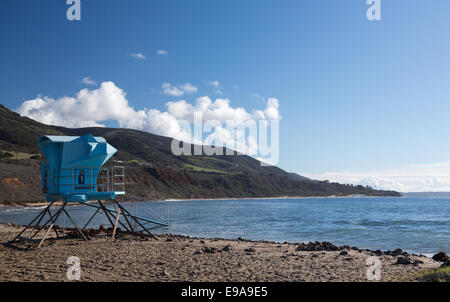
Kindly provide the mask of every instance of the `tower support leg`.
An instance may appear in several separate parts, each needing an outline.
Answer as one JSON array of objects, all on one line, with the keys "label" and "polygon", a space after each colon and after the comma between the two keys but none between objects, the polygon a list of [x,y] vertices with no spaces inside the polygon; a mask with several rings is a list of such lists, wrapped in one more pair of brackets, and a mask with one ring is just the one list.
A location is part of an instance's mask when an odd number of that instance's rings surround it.
[{"label": "tower support leg", "polygon": [[[52,202],[43,210],[27,225],[12,241],[13,242],[20,238],[23,233],[25,233],[26,230],[30,228],[32,229],[39,225],[45,215],[49,210],[50,208],[54,203],[55,202]],[[33,224],[37,219],[39,221],[34,225],[36,226],[32,226]]]}]

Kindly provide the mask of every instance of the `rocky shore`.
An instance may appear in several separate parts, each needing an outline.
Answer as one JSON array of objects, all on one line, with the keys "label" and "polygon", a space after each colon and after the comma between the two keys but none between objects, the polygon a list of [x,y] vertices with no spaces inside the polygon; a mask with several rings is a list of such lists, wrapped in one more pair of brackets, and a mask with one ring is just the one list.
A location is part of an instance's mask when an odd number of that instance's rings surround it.
[{"label": "rocky shore", "polygon": [[[96,229],[91,240],[86,242],[69,236],[63,239],[47,241],[40,249],[34,249],[31,243],[8,244],[21,229],[17,226],[0,224],[0,281],[68,281],[66,274],[69,267],[66,260],[72,256],[79,257],[81,264],[81,281],[286,281],[290,282],[309,281],[368,281],[367,272],[370,267],[367,261],[369,257],[376,256],[381,265],[381,281],[398,281],[411,280],[411,276],[425,270],[439,268],[443,262],[434,260],[421,255],[409,254],[399,249],[391,251],[371,251],[348,246],[336,246],[328,242],[318,242],[297,244],[260,241],[250,241],[240,238],[234,240],[193,238],[175,235],[159,235],[156,239],[131,237],[122,234],[113,243],[106,229],[103,233]],[[70,230],[65,233],[70,236]]]}]

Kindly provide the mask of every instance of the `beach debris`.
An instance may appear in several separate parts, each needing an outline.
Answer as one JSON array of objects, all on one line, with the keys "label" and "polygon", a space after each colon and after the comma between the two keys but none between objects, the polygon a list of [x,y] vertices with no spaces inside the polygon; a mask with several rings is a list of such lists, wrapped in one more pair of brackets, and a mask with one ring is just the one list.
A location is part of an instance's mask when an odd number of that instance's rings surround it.
[{"label": "beach debris", "polygon": [[436,254],[431,258],[434,260],[440,262],[445,262],[449,260],[450,260],[448,256],[447,256],[445,252],[440,252]]},{"label": "beach debris", "polygon": [[256,252],[255,248],[251,247],[246,249],[243,251],[250,253],[255,253]]},{"label": "beach debris", "polygon": [[[79,235],[78,230],[75,228],[67,228],[63,229],[58,227],[53,227],[57,229],[65,232],[65,236],[68,237],[78,237]],[[100,234],[100,231],[96,229],[84,229],[82,231],[85,236],[94,237],[92,236],[96,235]]]}]

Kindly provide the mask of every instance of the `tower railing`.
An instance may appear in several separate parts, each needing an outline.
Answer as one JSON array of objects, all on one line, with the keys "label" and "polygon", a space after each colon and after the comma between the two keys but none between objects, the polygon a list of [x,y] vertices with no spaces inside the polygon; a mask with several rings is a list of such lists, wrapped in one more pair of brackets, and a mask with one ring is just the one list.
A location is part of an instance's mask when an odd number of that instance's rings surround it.
[{"label": "tower railing", "polygon": [[[78,190],[86,193],[103,192],[101,193],[114,192],[125,192],[125,170],[123,166],[113,166],[111,167],[106,167],[98,169],[88,167],[84,168],[80,167],[67,169],[60,169],[60,175],[53,175],[53,183],[57,185],[60,189],[61,193],[76,193]],[[83,181],[81,184],[79,180],[81,171],[83,171]]]}]

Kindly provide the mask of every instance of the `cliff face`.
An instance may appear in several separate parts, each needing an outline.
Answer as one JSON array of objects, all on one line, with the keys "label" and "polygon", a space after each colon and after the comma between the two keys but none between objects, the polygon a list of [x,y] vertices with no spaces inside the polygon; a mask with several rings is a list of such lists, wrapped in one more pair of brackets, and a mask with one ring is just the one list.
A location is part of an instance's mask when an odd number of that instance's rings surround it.
[{"label": "cliff face", "polygon": [[[196,173],[171,169],[126,166],[125,171],[126,176],[125,183],[126,196],[121,199],[132,201],[146,200],[182,199],[203,198],[243,198],[291,196],[320,196],[362,194],[378,196],[389,195],[395,196],[395,192],[376,191],[370,188],[336,184],[331,184],[323,182],[297,181],[285,177],[264,175],[249,175],[244,174],[236,175],[204,173]],[[39,161],[28,160],[28,165],[17,164],[10,160],[6,162],[0,162],[0,203],[12,203],[17,204],[44,201],[45,197],[40,190],[40,176]]]},{"label": "cliff face", "polygon": [[96,136],[102,136],[119,151],[108,163],[112,165],[126,165],[126,199],[132,200],[141,199],[151,200],[197,198],[222,198],[296,196],[322,196],[359,194],[381,196],[400,196],[397,192],[375,190],[367,187],[344,185],[333,183],[313,181],[301,176],[287,172],[277,167],[263,167],[258,160],[248,156],[235,154],[231,156],[174,156],[171,151],[171,138],[159,136],[150,133],[128,129],[96,128],[71,129],[46,125],[21,116],[0,105],[0,174],[0,202],[41,201],[45,199],[40,190],[40,162],[38,153],[37,140],[42,135],[47,134],[80,136],[90,133]]}]

